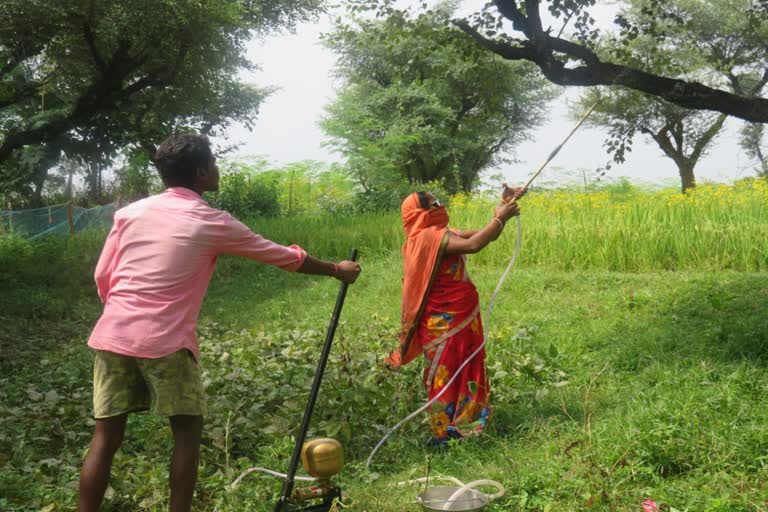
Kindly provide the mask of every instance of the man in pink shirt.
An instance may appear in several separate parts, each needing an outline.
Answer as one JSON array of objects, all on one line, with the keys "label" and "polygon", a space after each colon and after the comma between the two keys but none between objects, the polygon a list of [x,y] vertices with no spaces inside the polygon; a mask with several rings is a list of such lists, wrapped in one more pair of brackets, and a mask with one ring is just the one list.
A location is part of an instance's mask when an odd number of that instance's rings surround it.
[{"label": "man in pink shirt", "polygon": [[171,512],[190,511],[197,473],[203,417],[206,413],[205,398],[198,365],[199,351],[196,329],[198,314],[218,256],[224,254],[243,256],[290,271],[332,276],[346,283],[353,283],[361,271],[359,265],[353,261],[329,262],[316,259],[297,246],[285,247],[263,238],[225,212],[211,207],[202,199],[202,192],[218,190],[219,172],[207,138],[199,135],[178,135],[167,139],[158,149],[154,162],[167,188],[165,192],[136,202],[116,212],[112,229],[107,238],[95,272],[95,279],[104,310],[87,343],[95,350],[94,375],[94,404],[95,432],[81,471],[79,512],[98,511],[108,483],[113,456],[122,443],[128,413],[150,409],[155,413],[169,417],[175,443],[170,470]]}]

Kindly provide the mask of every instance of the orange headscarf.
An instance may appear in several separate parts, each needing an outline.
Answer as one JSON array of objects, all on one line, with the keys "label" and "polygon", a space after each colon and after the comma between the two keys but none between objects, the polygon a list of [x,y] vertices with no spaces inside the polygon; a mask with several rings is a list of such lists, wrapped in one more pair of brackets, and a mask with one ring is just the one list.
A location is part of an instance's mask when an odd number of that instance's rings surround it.
[{"label": "orange headscarf", "polygon": [[400,347],[385,360],[394,367],[407,363],[421,354],[421,345],[410,343],[425,305],[433,279],[448,240],[448,216],[444,207],[425,209],[420,206],[418,194],[414,192],[404,200],[401,206],[402,222],[407,237],[402,250],[404,262],[404,273],[402,299],[400,338]]}]

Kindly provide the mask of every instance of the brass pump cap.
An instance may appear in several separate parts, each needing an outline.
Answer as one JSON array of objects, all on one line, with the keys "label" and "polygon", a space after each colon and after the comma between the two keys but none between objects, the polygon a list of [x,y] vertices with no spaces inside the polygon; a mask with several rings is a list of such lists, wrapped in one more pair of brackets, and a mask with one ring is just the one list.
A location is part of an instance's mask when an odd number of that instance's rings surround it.
[{"label": "brass pump cap", "polygon": [[342,445],[337,440],[329,438],[322,438],[309,441],[305,443],[302,449],[302,461],[305,471],[311,476],[322,479],[327,479],[339,473],[344,465],[344,458]]}]

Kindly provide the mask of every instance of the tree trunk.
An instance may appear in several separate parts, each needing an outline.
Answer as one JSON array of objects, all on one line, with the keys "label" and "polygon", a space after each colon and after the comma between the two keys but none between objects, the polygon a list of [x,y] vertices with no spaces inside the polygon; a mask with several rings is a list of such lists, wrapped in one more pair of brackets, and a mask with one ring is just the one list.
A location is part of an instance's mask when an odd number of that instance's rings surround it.
[{"label": "tree trunk", "polygon": [[73,179],[74,171],[70,169],[68,172],[66,188],[65,193],[67,200],[70,201],[72,197],[73,193]]},{"label": "tree trunk", "polygon": [[31,208],[38,208],[42,207],[42,195],[43,183],[38,180],[36,180],[33,186],[33,191],[31,196],[30,203]]},{"label": "tree trunk", "polygon": [[42,207],[42,193],[44,184],[48,176],[48,166],[49,162],[45,157],[38,162],[34,175],[33,184],[33,189],[31,197],[31,208],[38,208]]},{"label": "tree trunk", "polygon": [[97,193],[96,202],[100,202],[103,196],[103,186],[102,167],[97,164],[97,170],[96,168],[97,178]]},{"label": "tree trunk", "polygon": [[468,194],[472,193],[473,181],[472,177],[466,176],[462,176],[461,179],[461,185],[462,191]]},{"label": "tree trunk", "polygon": [[696,187],[696,182],[694,172],[695,163],[687,159],[676,159],[675,162],[678,168],[682,186],[682,193],[684,194]]},{"label": "tree trunk", "polygon": [[33,183],[33,191],[30,199],[32,208],[37,208],[42,207],[42,194],[44,185],[48,178],[48,172],[55,162],[53,158],[47,156],[40,159],[35,170],[32,185]]}]

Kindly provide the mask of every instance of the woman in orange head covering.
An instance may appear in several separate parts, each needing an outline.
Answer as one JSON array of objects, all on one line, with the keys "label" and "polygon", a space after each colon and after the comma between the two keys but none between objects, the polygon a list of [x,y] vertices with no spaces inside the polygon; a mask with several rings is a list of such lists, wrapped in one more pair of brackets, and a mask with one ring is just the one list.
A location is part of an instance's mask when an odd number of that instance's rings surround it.
[{"label": "woman in orange head covering", "polygon": [[[428,363],[424,373],[424,383],[430,400],[442,391],[458,369],[483,341],[482,323],[480,318],[478,294],[465,269],[465,255],[478,252],[500,235],[507,220],[520,212],[516,201],[525,191],[506,187],[501,204],[488,224],[482,230],[462,232],[448,228],[449,217],[445,208],[430,192],[419,192],[409,195],[402,203],[401,210],[406,239],[403,249],[404,267],[400,345],[386,360],[394,367],[406,364],[423,353]],[[461,374],[429,409],[429,416],[436,443],[482,431],[490,417],[490,391],[485,372],[485,351],[483,350],[461,370]]]}]

